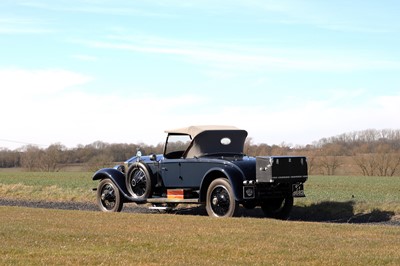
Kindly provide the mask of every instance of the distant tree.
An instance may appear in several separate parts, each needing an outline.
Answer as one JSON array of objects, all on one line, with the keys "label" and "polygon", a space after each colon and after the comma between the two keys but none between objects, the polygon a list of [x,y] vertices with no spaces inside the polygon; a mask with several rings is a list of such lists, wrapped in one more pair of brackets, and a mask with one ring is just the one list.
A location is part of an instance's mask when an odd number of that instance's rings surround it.
[{"label": "distant tree", "polygon": [[20,165],[20,153],[17,151],[12,151],[8,149],[4,148],[0,148],[0,168],[4,168],[19,167]]},{"label": "distant tree", "polygon": [[249,137],[245,140],[244,147],[244,153],[247,155],[251,156],[255,156],[256,154],[256,145],[253,144],[253,139],[250,137]]},{"label": "distant tree", "polygon": [[94,171],[98,170],[102,168],[111,167],[113,166],[114,159],[111,155],[107,154],[100,154],[91,158],[86,164],[87,167],[86,167],[88,171]]},{"label": "distant tree", "polygon": [[398,153],[378,153],[377,155],[376,153],[377,169],[377,175],[380,176],[394,176],[397,172],[399,168],[400,162],[400,154]]},{"label": "distant tree", "polygon": [[259,156],[267,156],[272,155],[272,150],[271,146],[270,146],[266,144],[262,143],[262,144],[257,145],[255,151],[256,149],[256,155]]},{"label": "distant tree", "polygon": [[66,149],[66,147],[58,143],[57,144],[53,144],[49,146],[46,150],[44,150],[41,154],[39,165],[40,170],[47,172],[55,172],[59,171],[62,167],[62,166],[66,161],[66,157],[64,152]]},{"label": "distant tree", "polygon": [[27,145],[22,148],[21,159],[21,166],[29,171],[32,171],[40,169],[39,168],[41,156],[43,151],[38,147],[34,145]]},{"label": "distant tree", "polygon": [[376,163],[372,154],[356,154],[353,158],[354,161],[361,171],[362,175],[367,176],[373,176],[375,172],[376,168]]},{"label": "distant tree", "polygon": [[272,145],[271,150],[271,155],[275,155],[279,156],[288,155],[290,152],[291,151],[290,144],[288,144],[284,142],[283,142],[279,145]]},{"label": "distant tree", "polygon": [[319,157],[319,164],[324,174],[329,175],[335,175],[337,170],[343,163],[343,162],[340,156],[342,147],[341,145],[337,144],[325,144],[321,150],[321,153]]},{"label": "distant tree", "polygon": [[319,157],[319,164],[322,170],[323,170],[323,174],[330,175],[335,175],[337,170],[343,163],[340,157],[339,156],[335,156],[326,155]]},{"label": "distant tree", "polygon": [[380,143],[382,144],[370,145],[363,145],[358,149],[353,157],[354,161],[359,168],[361,172],[364,176],[391,176],[395,175],[400,167],[400,152],[396,151],[391,145]]},{"label": "distant tree", "polygon": [[[251,137],[247,138],[244,145],[244,154],[252,156],[291,155],[303,155],[307,156],[309,174],[321,174],[333,175],[339,173],[348,173],[351,169],[358,168],[361,175],[391,176],[400,174],[400,130],[388,129],[379,130],[373,129],[361,130],[322,139],[304,147],[291,145],[284,142],[278,145],[255,144]],[[122,143],[115,143],[111,144],[101,141],[97,141],[87,145],[79,145],[75,148],[68,149],[60,144],[52,144],[45,150],[33,145],[24,146],[20,149],[12,151],[5,149],[0,149],[0,167],[22,167],[30,171],[59,171],[63,164],[77,163],[84,164],[89,168],[94,170],[106,166],[110,166],[123,161],[135,155],[139,147],[143,155],[147,155],[151,153],[159,154],[163,152],[164,142],[154,145],[150,145],[143,143],[130,144]],[[346,169],[343,168],[346,162]]]},{"label": "distant tree", "polygon": [[308,174],[316,174],[317,172],[318,167],[317,162],[317,151],[315,150],[306,150],[304,151],[299,153],[299,155],[302,155],[307,157]]}]

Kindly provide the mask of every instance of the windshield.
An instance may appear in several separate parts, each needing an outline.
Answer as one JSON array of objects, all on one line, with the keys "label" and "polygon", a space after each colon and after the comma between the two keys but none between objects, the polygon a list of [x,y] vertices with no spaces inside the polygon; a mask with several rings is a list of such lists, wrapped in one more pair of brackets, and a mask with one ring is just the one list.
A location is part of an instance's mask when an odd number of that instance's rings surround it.
[{"label": "windshield", "polygon": [[164,156],[168,158],[181,158],[184,152],[189,146],[191,142],[191,137],[188,135],[178,135],[170,134],[172,135],[168,135],[164,150]]}]

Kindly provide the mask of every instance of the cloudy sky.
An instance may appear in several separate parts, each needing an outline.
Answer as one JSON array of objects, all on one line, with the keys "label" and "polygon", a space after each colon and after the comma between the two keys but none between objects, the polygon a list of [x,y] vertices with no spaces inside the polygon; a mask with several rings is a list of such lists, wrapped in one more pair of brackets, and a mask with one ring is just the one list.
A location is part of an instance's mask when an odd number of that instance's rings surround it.
[{"label": "cloudy sky", "polygon": [[400,2],[395,0],[339,0],[331,1],[309,0],[232,0],[226,1],[134,0],[0,0],[0,95],[1,103],[0,146],[13,149],[28,143],[46,146],[53,143],[61,143],[69,147],[101,140],[107,142],[156,144],[164,140],[166,129],[190,125],[213,124],[234,125],[247,130],[255,143],[304,145],[320,139],[352,131],[368,129],[400,129]]}]

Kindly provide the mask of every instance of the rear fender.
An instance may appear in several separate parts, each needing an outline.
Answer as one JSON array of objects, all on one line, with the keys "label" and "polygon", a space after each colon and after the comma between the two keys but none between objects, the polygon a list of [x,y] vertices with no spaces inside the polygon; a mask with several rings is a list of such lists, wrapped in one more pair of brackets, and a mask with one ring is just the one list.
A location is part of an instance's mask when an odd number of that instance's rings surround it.
[{"label": "rear fender", "polygon": [[93,174],[92,180],[97,180],[110,179],[115,184],[126,201],[139,202],[138,200],[130,196],[126,186],[126,179],[125,175],[121,172],[115,169],[111,168],[106,168],[98,170],[94,175]]},{"label": "rear fender", "polygon": [[243,198],[243,193],[242,189],[243,183],[243,173],[234,168],[211,168],[205,175],[201,184],[200,189],[200,202],[205,202],[208,188],[212,181],[218,178],[227,178],[232,186],[232,189],[236,200],[240,202]]}]

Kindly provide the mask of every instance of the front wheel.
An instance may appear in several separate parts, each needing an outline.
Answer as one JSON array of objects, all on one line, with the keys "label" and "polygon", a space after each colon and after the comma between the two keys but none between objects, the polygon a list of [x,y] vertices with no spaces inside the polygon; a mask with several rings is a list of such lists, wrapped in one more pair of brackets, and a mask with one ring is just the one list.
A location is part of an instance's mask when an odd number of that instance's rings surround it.
[{"label": "front wheel", "polygon": [[293,206],[294,200],[292,196],[288,196],[284,198],[280,198],[270,199],[262,204],[261,206],[265,216],[269,218],[274,218],[283,220],[287,220],[288,219]]},{"label": "front wheel", "polygon": [[206,205],[206,209],[209,216],[216,217],[229,217],[236,216],[238,212],[238,204],[235,199],[232,187],[228,180],[224,178],[219,178],[213,181],[212,181],[208,188],[207,192]]},{"label": "front wheel", "polygon": [[104,179],[99,183],[97,191],[97,203],[101,211],[108,212],[118,212],[122,211],[123,203],[119,189],[116,186],[110,179]]}]

